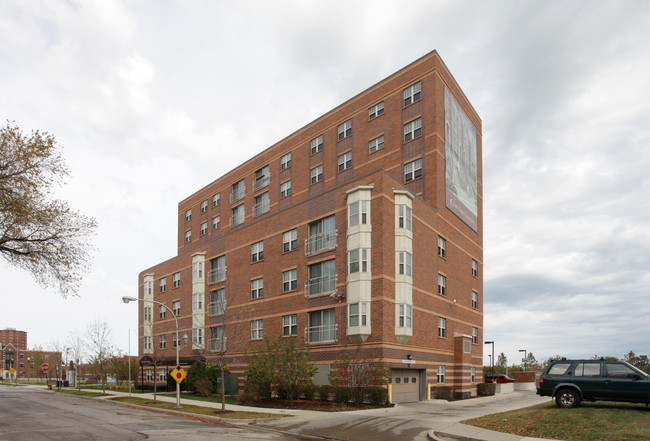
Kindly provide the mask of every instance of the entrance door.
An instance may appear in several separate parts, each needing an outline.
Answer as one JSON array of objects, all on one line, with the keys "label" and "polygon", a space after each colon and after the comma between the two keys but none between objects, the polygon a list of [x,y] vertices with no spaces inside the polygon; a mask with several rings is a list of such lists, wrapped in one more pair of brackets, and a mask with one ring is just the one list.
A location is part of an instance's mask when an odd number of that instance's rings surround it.
[{"label": "entrance door", "polygon": [[392,398],[393,403],[415,402],[420,400],[420,370],[412,369],[392,369],[391,372]]}]

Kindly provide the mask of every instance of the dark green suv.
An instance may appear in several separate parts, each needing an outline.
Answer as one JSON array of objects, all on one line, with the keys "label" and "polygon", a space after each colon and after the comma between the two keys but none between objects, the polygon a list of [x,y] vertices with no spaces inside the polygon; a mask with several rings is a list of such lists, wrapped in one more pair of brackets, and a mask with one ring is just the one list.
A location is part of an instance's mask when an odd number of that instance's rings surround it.
[{"label": "dark green suv", "polygon": [[598,360],[562,360],[552,361],[542,374],[538,382],[537,395],[554,397],[558,406],[564,408],[572,408],[578,406],[582,400],[594,401],[598,400],[611,401],[619,401],[650,404],[650,377],[642,371],[627,363],[620,361]]}]

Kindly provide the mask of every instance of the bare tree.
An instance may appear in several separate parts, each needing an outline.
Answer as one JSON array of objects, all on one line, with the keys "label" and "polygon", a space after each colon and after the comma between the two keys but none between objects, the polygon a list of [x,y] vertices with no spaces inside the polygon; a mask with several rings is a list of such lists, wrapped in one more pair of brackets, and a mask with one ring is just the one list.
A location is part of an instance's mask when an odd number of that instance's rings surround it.
[{"label": "bare tree", "polygon": [[97,319],[87,324],[86,347],[88,348],[91,363],[96,363],[99,373],[102,385],[102,389],[104,394],[106,393],[106,377],[110,366],[110,362],[114,351],[111,334],[111,330],[110,326],[106,320]]},{"label": "bare tree", "polygon": [[[85,346],[83,337],[79,330],[69,331],[67,338],[66,343],[71,352],[72,357],[74,362],[75,378],[75,383],[77,380],[77,375],[79,367],[79,364],[82,360],[84,356]],[[79,387],[76,383],[74,387]]]}]

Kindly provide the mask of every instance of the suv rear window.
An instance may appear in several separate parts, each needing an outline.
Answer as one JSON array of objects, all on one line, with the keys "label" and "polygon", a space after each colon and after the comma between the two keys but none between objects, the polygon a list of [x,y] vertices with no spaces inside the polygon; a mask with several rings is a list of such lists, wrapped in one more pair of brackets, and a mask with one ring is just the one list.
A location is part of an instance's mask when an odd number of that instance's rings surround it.
[{"label": "suv rear window", "polygon": [[548,372],[549,375],[564,375],[571,365],[571,363],[557,363],[552,366],[551,367]]},{"label": "suv rear window", "polygon": [[598,361],[593,363],[578,363],[575,368],[574,373],[575,376],[595,377],[599,377],[601,374],[601,365]]}]

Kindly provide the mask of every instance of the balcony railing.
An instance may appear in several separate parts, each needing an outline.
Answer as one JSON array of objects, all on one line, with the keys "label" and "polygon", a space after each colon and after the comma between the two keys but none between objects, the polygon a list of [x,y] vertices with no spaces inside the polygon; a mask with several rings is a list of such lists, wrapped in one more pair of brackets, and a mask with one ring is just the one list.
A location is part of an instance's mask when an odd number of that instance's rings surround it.
[{"label": "balcony railing", "polygon": [[305,341],[310,344],[329,343],[338,342],[338,326],[335,324],[331,324],[329,325],[325,325],[309,327],[305,328],[305,333],[304,337]]},{"label": "balcony railing", "polygon": [[254,205],[254,215],[255,217],[265,213],[269,211],[270,205],[268,201]]},{"label": "balcony railing", "polygon": [[227,304],[227,300],[223,300],[209,303],[208,306],[208,312],[209,316],[217,316],[225,314]]},{"label": "balcony railing", "polygon": [[310,236],[305,240],[305,255],[309,256],[317,253],[333,249],[336,247],[337,235],[337,230],[332,231],[320,233]]},{"label": "balcony railing", "polygon": [[316,278],[312,278],[305,282],[305,296],[309,297],[327,294],[336,291],[336,275],[329,275]]},{"label": "balcony railing", "polygon": [[227,347],[227,337],[224,337],[220,338],[212,338],[208,339],[208,350],[212,352],[225,352]]},{"label": "balcony railing", "polygon": [[264,175],[254,181],[254,191],[258,191],[257,190],[262,188],[268,186],[270,182],[270,175]]},{"label": "balcony railing", "polygon": [[224,268],[218,268],[210,270],[208,274],[208,284],[212,284],[225,281],[226,279],[226,267],[222,267]]},{"label": "balcony railing", "polygon": [[240,215],[236,216],[232,216],[231,219],[231,227],[235,227],[235,226],[239,225],[244,222],[245,218],[243,215]]},{"label": "balcony railing", "polygon": [[241,200],[245,195],[245,186],[242,186],[242,187],[232,191],[230,198],[231,203]]}]

